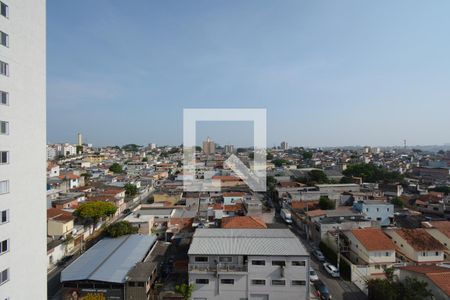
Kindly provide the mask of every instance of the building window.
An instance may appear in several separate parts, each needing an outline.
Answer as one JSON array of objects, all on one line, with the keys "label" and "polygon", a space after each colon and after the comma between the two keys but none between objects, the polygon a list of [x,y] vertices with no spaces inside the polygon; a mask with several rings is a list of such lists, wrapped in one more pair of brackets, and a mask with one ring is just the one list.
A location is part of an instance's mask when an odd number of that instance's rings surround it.
[{"label": "building window", "polygon": [[422,256],[427,256],[427,253],[426,252],[422,252]]},{"label": "building window", "polygon": [[6,3],[0,2],[0,14],[5,17],[8,18],[9,18],[9,9],[8,5],[4,4]]},{"label": "building window", "polygon": [[4,91],[0,91],[0,104],[5,105],[9,105],[9,93]]},{"label": "building window", "polygon": [[8,223],[9,221],[9,210],[5,210],[1,211],[1,216],[0,214],[1,219],[0,220],[0,224]]},{"label": "building window", "polygon": [[208,262],[208,257],[195,257],[195,262]]},{"label": "building window", "polygon": [[265,266],[265,261],[263,260],[252,260],[252,265],[263,266]]},{"label": "building window", "polygon": [[1,61],[0,62],[0,74],[1,74],[5,76],[9,76],[9,64],[5,62]]},{"label": "building window", "polygon": [[272,261],[272,266],[276,266],[285,267],[286,265],[285,261]]},{"label": "building window", "polygon": [[9,251],[9,240],[5,240],[0,243],[0,255],[5,253]]},{"label": "building window", "polygon": [[9,279],[9,269],[7,269],[3,270],[0,274],[0,285],[1,285],[8,281]]},{"label": "building window", "polygon": [[439,256],[440,254],[440,252],[435,252],[435,256]]},{"label": "building window", "polygon": [[293,280],[291,283],[292,286],[304,286],[306,285],[306,281],[302,280]]},{"label": "building window", "polygon": [[265,285],[266,283],[266,281],[264,280],[255,279],[251,281],[252,285]]},{"label": "building window", "polygon": [[219,257],[219,262],[222,263],[231,263],[232,261],[232,257]]},{"label": "building window", "polygon": [[234,279],[221,279],[221,284],[228,285],[234,285]]},{"label": "building window", "polygon": [[9,162],[9,152],[7,151],[0,151],[0,164],[8,164]]},{"label": "building window", "polygon": [[292,261],[292,266],[306,266],[306,262],[304,261]]},{"label": "building window", "polygon": [[9,47],[9,35],[5,33],[2,31],[0,31],[0,42],[3,46],[8,47]]},{"label": "building window", "polygon": [[9,133],[9,122],[4,121],[0,121],[0,134],[4,135],[8,135]]},{"label": "building window", "polygon": [[272,280],[272,285],[275,286],[285,286],[286,284],[285,280]]},{"label": "building window", "polygon": [[209,284],[209,279],[196,279],[196,284]]},{"label": "building window", "polygon": [[0,194],[10,193],[9,192],[9,181],[7,180],[2,180],[4,181],[0,181]]}]

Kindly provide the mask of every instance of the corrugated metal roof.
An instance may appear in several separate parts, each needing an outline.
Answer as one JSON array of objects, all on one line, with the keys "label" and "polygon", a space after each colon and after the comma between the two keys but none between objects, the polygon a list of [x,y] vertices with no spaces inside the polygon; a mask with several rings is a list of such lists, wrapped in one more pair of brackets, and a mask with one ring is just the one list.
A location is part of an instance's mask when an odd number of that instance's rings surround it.
[{"label": "corrugated metal roof", "polygon": [[123,283],[127,274],[136,264],[144,259],[148,252],[156,241],[156,237],[135,234],[112,239],[104,239],[100,241],[72,263],[65,269],[61,272],[61,282],[70,281],[91,280],[115,283]]},{"label": "corrugated metal roof", "polygon": [[309,255],[304,247],[296,236],[289,229],[197,229],[188,253],[190,255],[244,255],[289,256],[298,256]]}]

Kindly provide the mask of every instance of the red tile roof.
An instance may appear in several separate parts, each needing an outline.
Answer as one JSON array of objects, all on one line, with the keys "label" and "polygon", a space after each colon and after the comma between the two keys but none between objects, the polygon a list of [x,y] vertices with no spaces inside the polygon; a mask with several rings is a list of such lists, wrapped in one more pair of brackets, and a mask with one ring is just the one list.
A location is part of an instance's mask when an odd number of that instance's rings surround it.
[{"label": "red tile roof", "polygon": [[291,205],[292,209],[306,209],[308,206],[308,209],[312,210],[316,210],[318,208],[319,202],[320,201],[306,201],[308,202],[302,201],[291,201]]},{"label": "red tile roof", "polygon": [[63,222],[68,222],[75,219],[71,213],[64,211],[60,209],[54,208],[49,208],[51,209],[47,209],[47,220],[53,220]]},{"label": "red tile roof", "polygon": [[401,270],[404,270],[425,275],[427,277],[437,286],[448,296],[450,296],[450,269],[448,268],[429,265],[422,265],[420,266],[409,266],[401,268]]},{"label": "red tile roof", "polygon": [[228,212],[233,212],[242,211],[243,209],[242,205],[237,203],[238,204],[232,205],[224,205],[223,211]]},{"label": "red tile roof", "polygon": [[315,217],[324,216],[326,215],[326,211],[319,209],[311,211],[310,211],[305,214],[310,217]]},{"label": "red tile roof", "polygon": [[447,249],[440,242],[429,234],[425,229],[421,228],[415,229],[399,229],[393,230],[417,251],[428,251],[443,250]]},{"label": "red tile roof", "polygon": [[256,217],[248,216],[237,216],[235,217],[227,217],[222,219],[222,223],[221,226],[222,228],[231,229],[263,229],[267,228],[265,222],[260,219]]},{"label": "red tile roof", "polygon": [[360,243],[369,251],[393,250],[395,250],[395,245],[390,238],[386,236],[382,230],[377,228],[365,228],[363,229],[355,229],[350,231]]},{"label": "red tile roof", "polygon": [[429,223],[435,228],[445,235],[449,238],[450,238],[450,221],[430,221]]}]

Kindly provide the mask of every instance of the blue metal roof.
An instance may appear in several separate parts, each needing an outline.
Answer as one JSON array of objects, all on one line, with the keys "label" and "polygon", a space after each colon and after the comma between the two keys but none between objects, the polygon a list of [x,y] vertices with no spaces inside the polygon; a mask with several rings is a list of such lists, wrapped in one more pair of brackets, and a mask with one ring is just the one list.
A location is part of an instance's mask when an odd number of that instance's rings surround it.
[{"label": "blue metal roof", "polygon": [[156,236],[150,236],[135,234],[112,239],[108,238],[100,241],[72,263],[65,269],[61,272],[61,282],[86,280],[101,281],[115,283],[124,283],[127,273],[139,262],[143,260],[154,244],[156,240]]}]

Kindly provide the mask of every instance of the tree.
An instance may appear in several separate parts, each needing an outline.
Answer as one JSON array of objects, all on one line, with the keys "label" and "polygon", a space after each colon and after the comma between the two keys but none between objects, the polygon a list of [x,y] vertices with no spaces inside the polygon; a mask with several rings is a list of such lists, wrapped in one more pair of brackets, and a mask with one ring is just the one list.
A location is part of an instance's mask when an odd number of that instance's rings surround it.
[{"label": "tree", "polygon": [[392,202],[390,203],[397,207],[403,208],[404,204],[402,200],[400,200],[402,199],[398,197],[394,197],[390,202]]},{"label": "tree", "polygon": [[329,199],[328,196],[321,196],[319,201],[319,205],[320,209],[325,210],[330,210],[335,209],[335,202]]},{"label": "tree", "polygon": [[195,149],[196,152],[202,152],[202,147],[198,146],[196,146]]},{"label": "tree", "polygon": [[267,153],[266,158],[268,160],[272,160],[274,157],[272,153]]},{"label": "tree", "polygon": [[272,163],[277,167],[282,167],[284,165],[289,163],[289,162],[283,159],[274,159],[276,160],[272,160]]},{"label": "tree", "polygon": [[397,299],[408,300],[422,300],[429,299],[433,295],[429,289],[427,289],[428,284],[415,278],[406,277],[404,281],[400,283],[400,287],[396,289],[398,294]]},{"label": "tree", "polygon": [[180,285],[176,285],[175,288],[175,292],[183,296],[184,300],[190,300],[192,296],[193,290],[195,289],[195,285],[191,284],[187,285],[188,284],[184,284]]},{"label": "tree", "polygon": [[81,219],[92,221],[92,223],[97,224],[99,220],[107,216],[111,216],[115,213],[117,209],[115,205],[109,202],[99,201],[90,201],[80,204],[74,213],[75,216]]},{"label": "tree", "polygon": [[403,180],[403,176],[397,172],[393,172],[389,171],[384,168],[375,165],[371,163],[367,164],[361,163],[363,164],[358,164],[350,165],[347,169],[343,171],[343,174],[348,177],[362,177],[364,182],[369,182],[373,183],[382,182],[391,183],[400,182]]},{"label": "tree", "polygon": [[446,194],[444,195],[449,195],[450,193],[450,187],[448,186],[438,186],[432,189],[429,190],[431,191],[440,192]]},{"label": "tree", "polygon": [[308,152],[303,152],[302,155],[304,160],[308,160],[312,158],[313,157],[313,153],[311,152],[310,152],[306,151]]},{"label": "tree", "polygon": [[76,148],[76,153],[79,154],[83,153],[83,146],[81,145],[77,145]]},{"label": "tree", "polygon": [[127,221],[122,221],[112,224],[107,227],[106,231],[107,235],[113,238],[114,238],[125,235],[134,234],[138,232],[138,228],[134,227]]},{"label": "tree", "polygon": [[80,176],[84,177],[85,180],[90,180],[88,179],[92,178],[92,174],[88,172],[84,173],[83,172]]},{"label": "tree", "polygon": [[310,179],[310,181],[314,182],[316,184],[324,184],[329,183],[329,180],[326,174],[321,170],[313,170],[307,173]]},{"label": "tree", "polygon": [[391,282],[385,279],[372,279],[368,281],[368,300],[377,300],[381,299],[386,300],[395,300],[396,298],[395,291],[393,290]]},{"label": "tree", "polygon": [[142,162],[148,162],[148,158],[147,157],[143,157],[145,158],[142,158]]},{"label": "tree", "polygon": [[125,184],[124,189],[125,187],[125,192],[127,196],[134,196],[138,193],[138,189],[136,185],[130,183],[126,183],[128,184]]},{"label": "tree", "polygon": [[120,164],[116,163],[114,163],[110,166],[109,171],[110,171],[116,174],[123,173],[123,168]]}]

